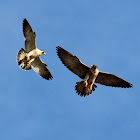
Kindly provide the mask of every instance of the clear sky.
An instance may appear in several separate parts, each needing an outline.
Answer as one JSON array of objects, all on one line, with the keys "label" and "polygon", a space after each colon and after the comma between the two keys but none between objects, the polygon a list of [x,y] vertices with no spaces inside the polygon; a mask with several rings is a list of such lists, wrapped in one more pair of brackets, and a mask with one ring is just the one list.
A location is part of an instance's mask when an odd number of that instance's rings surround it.
[{"label": "clear sky", "polygon": [[[133,140],[140,140],[140,92],[139,88],[140,70],[140,0],[119,0],[115,1],[109,0],[42,0],[38,1],[30,0],[6,0],[0,2],[0,43],[1,53],[0,58],[1,62],[0,71],[0,140]],[[95,92],[86,98],[82,98],[75,93],[75,84],[81,79],[68,70],[61,62],[56,53],[56,46],[59,45],[78,57],[84,63],[89,66],[94,64],[98,66],[99,70],[112,73],[126,80],[135,86],[131,89],[126,89],[107,87],[99,85]],[[54,78],[50,81],[45,80],[38,76],[33,70],[26,72],[19,68],[16,61],[16,56],[19,49],[24,47],[24,39],[22,29],[22,24],[24,17],[28,20],[36,34],[37,38],[37,44],[38,48],[46,51],[46,55],[40,58],[46,63]]]}]

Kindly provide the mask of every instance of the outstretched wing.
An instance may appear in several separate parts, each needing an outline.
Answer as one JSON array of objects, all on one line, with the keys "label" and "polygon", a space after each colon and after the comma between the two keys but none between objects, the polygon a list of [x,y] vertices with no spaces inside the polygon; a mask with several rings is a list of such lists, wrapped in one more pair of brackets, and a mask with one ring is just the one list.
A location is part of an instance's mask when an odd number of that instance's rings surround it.
[{"label": "outstretched wing", "polygon": [[133,85],[124,80],[114,75],[109,73],[99,72],[99,73],[95,81],[97,83],[108,86],[116,87],[127,88],[131,88],[132,86]]},{"label": "outstretched wing", "polygon": [[36,48],[36,36],[35,31],[34,33],[31,27],[26,18],[23,20],[23,32],[25,39],[25,50],[27,53],[31,51]]},{"label": "outstretched wing", "polygon": [[47,68],[47,65],[41,61],[41,60],[39,57],[37,58],[32,62],[31,61],[31,66],[36,73],[37,73],[42,77],[48,80],[52,79],[53,78],[50,72]]},{"label": "outstretched wing", "polygon": [[81,62],[78,58],[67,51],[59,46],[57,48],[56,46],[57,54],[64,65],[71,71],[75,74],[79,76],[80,78],[84,79],[87,72],[90,68]]}]

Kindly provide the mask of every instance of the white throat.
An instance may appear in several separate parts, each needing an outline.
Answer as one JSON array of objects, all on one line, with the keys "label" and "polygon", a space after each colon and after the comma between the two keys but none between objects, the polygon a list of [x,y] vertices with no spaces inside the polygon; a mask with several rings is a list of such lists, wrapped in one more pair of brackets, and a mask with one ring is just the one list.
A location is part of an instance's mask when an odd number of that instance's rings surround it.
[{"label": "white throat", "polygon": [[37,57],[41,55],[42,55],[42,51],[37,48],[33,50],[28,53],[27,56],[30,57],[30,56]]}]

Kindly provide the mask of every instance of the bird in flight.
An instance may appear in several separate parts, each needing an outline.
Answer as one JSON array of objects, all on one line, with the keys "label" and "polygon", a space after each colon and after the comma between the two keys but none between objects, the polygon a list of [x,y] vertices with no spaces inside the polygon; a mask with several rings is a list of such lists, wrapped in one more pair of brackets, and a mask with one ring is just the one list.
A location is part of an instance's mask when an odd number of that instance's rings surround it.
[{"label": "bird in flight", "polygon": [[94,84],[96,83],[107,86],[116,87],[126,88],[130,88],[133,86],[130,83],[114,75],[114,74],[102,72],[98,70],[98,66],[94,65],[93,65],[90,67],[89,67],[84,64],[75,56],[70,53],[61,47],[59,45],[57,48],[56,46],[57,54],[58,56],[64,65],[72,72],[78,76],[83,80],[79,82],[77,82],[75,87],[76,93],[82,97],[83,96],[88,96],[88,95],[93,93],[91,92],[96,90],[94,89],[98,87]]},{"label": "bird in flight", "polygon": [[48,80],[52,79],[53,78],[45,63],[41,61],[40,57],[41,55],[45,55],[46,54],[45,51],[41,50],[38,49],[36,45],[36,33],[34,32],[33,31],[29,23],[26,18],[23,21],[23,32],[25,40],[25,49],[21,48],[18,53],[17,58],[18,65],[21,66],[19,67],[25,70],[30,70],[32,69],[42,77]]}]

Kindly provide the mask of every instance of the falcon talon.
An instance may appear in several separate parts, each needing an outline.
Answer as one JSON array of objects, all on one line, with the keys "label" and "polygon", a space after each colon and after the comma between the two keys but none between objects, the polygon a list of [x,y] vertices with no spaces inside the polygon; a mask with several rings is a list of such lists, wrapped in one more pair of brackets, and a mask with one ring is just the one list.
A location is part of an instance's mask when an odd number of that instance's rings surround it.
[{"label": "falcon talon", "polygon": [[27,63],[27,65],[30,65],[31,64],[29,60]]},{"label": "falcon talon", "polygon": [[27,57],[27,61],[30,61],[30,57]]},{"label": "falcon talon", "polygon": [[90,90],[92,91],[92,83],[90,86]]}]

